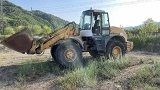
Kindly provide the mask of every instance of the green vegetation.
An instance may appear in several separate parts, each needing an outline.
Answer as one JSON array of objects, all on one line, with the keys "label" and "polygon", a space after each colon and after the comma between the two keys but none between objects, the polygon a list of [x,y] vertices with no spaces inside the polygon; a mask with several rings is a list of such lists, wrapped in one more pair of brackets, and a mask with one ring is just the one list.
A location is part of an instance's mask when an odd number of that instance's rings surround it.
[{"label": "green vegetation", "polygon": [[[22,82],[32,81],[42,76],[43,76],[48,73],[54,72],[56,74],[60,73],[60,67],[54,63],[50,62],[40,62],[36,63],[30,62],[24,62],[26,63],[22,63],[24,64],[18,68],[18,74],[17,78],[18,82],[24,83]],[[36,61],[39,61],[37,58]]]},{"label": "green vegetation", "polygon": [[59,89],[60,89],[67,90],[65,89],[70,90],[68,89],[74,90],[78,88],[84,87],[88,86],[86,87],[92,87],[96,85],[97,83],[97,76],[98,72],[97,68],[96,63],[92,62],[94,63],[92,63],[88,66],[84,68],[79,68],[72,71],[71,71],[65,75],[63,80],[59,80],[59,87],[58,85]]},{"label": "green vegetation", "polygon": [[100,81],[112,78],[113,77],[118,74],[121,70],[129,66],[130,60],[125,58],[118,60],[109,60],[103,61],[89,60],[90,62],[89,61],[85,67],[78,68],[74,70],[69,71],[67,74],[65,74],[63,79],[59,81],[56,85],[58,85],[58,88],[62,90],[75,90],[87,87],[91,87],[91,88],[96,86]]},{"label": "green vegetation", "polygon": [[154,66],[147,66],[138,70],[136,73],[136,76],[133,77],[125,81],[124,82],[128,81],[127,82],[128,84],[123,86],[126,88],[130,88],[132,90],[159,90],[158,85],[159,87],[160,81],[160,63],[155,62],[153,65]]},{"label": "green vegetation", "polygon": [[5,28],[4,29],[4,35],[10,35],[15,33],[15,32],[12,27],[7,27]]},{"label": "green vegetation", "polygon": [[148,20],[144,21],[143,25],[139,28],[134,28],[131,30],[126,31],[128,35],[128,39],[129,41],[133,41],[134,45],[134,49],[137,50],[142,50],[156,52],[160,50],[156,48],[159,48],[160,46],[160,44],[159,37],[160,39],[159,34],[160,28],[158,24],[150,18]]},{"label": "green vegetation", "polygon": [[[48,73],[53,73],[58,75],[62,75],[63,77],[64,78],[60,79],[57,80],[55,85],[58,89],[63,90],[72,90],[88,87],[95,87],[100,81],[112,78],[113,77],[118,74],[121,70],[129,66],[130,60],[127,58],[122,58],[124,59],[114,60],[99,61],[92,59],[90,59],[87,63],[85,67],[73,68],[75,69],[71,68],[63,69],[59,67],[59,66],[52,62],[40,62],[36,63],[30,62],[23,63],[18,69],[17,80],[17,82],[22,83],[32,81],[47,74]],[[38,60],[34,60],[32,61],[36,61]]]},{"label": "green vegetation", "polygon": [[[15,4],[8,2],[10,1],[5,0],[3,3],[4,7],[3,5],[4,17],[4,30],[5,30],[4,34],[6,35],[10,35],[14,34],[14,33],[19,31],[23,29],[21,28],[27,27],[32,31],[33,35],[37,35],[46,34],[50,33],[64,26],[69,22],[64,20],[63,20],[58,17],[57,17],[53,15],[42,12],[42,11],[35,10],[31,11],[33,12],[25,10],[18,6],[14,5]],[[1,35],[3,34],[2,31],[0,31]],[[0,36],[1,38],[3,37],[1,36]]]}]

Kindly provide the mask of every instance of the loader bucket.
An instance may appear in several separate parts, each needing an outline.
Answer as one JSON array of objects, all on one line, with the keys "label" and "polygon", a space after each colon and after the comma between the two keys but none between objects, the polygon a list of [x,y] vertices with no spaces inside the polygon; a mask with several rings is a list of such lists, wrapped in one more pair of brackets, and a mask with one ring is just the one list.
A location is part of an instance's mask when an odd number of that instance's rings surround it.
[{"label": "loader bucket", "polygon": [[28,28],[24,28],[24,29],[14,34],[8,38],[2,41],[1,44],[18,52],[24,53],[28,51],[29,51],[29,50],[31,47],[33,42],[33,38],[32,37],[29,29]]}]

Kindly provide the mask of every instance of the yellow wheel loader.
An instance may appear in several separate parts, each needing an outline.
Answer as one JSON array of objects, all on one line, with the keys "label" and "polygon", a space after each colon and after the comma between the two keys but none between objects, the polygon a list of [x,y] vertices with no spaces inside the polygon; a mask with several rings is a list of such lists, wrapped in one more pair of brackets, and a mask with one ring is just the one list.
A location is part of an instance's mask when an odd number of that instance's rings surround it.
[{"label": "yellow wheel loader", "polygon": [[76,23],[72,22],[68,24],[61,29],[54,32],[38,40],[36,40],[31,36],[30,32],[27,27],[21,31],[2,41],[1,44],[16,51],[23,53],[32,54],[41,54],[44,50],[50,48],[51,46],[51,54],[56,63],[66,67],[71,66],[80,66],[84,64],[82,57],[82,52],[89,52],[91,56],[95,57],[104,56],[108,58],[112,57],[113,58],[117,58],[117,57],[125,55],[126,52],[132,50],[133,46],[133,42],[131,42],[127,41],[127,36],[124,30],[121,29],[117,27],[110,27],[109,18],[108,13],[102,10],[87,10],[82,12],[82,14],[78,30],[77,31],[75,27]]}]

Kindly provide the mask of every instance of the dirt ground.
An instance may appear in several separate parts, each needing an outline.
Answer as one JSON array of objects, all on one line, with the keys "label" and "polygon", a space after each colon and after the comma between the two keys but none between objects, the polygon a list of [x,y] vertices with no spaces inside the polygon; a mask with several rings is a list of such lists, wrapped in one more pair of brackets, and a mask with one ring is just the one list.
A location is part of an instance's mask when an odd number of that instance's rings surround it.
[{"label": "dirt ground", "polygon": [[[20,67],[22,63],[24,63],[27,61],[36,62],[34,63],[43,62],[49,62],[53,59],[52,58],[50,54],[50,50],[49,49],[45,51],[43,55],[32,55],[22,54],[9,49],[2,46],[0,46],[0,90],[39,90],[47,90],[52,89],[50,90],[55,90],[53,86],[51,89],[51,87],[56,80],[62,77],[60,76],[58,76],[53,73],[49,73],[42,77],[34,81],[24,83],[23,86],[17,82],[16,82],[13,80],[17,77],[13,77],[17,74],[17,67]],[[155,53],[149,53],[137,51],[131,51],[133,52],[128,52],[126,55],[126,57],[131,58],[136,62],[131,64],[133,64],[133,65],[121,71],[120,74],[110,80],[101,82],[99,84],[95,90],[122,90],[121,86],[116,83],[122,80],[124,80],[135,75],[135,71],[139,70],[138,69],[150,64],[151,63],[155,60],[160,59],[160,55],[159,55]],[[83,53],[83,56],[85,57],[89,57],[91,56],[87,53]],[[140,62],[142,62],[142,60],[146,60],[141,64]],[[86,89],[89,90],[91,89]],[[35,59],[36,57],[36,61]]]}]

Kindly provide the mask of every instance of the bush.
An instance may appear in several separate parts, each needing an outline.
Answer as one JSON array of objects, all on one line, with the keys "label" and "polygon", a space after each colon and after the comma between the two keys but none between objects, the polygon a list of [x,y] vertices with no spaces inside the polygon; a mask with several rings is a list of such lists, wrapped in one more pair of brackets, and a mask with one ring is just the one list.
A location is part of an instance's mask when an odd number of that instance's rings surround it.
[{"label": "bush", "polygon": [[11,35],[15,33],[14,29],[12,27],[8,26],[9,27],[4,28],[4,35]]},{"label": "bush", "polygon": [[128,40],[133,42],[134,44],[134,50],[140,50],[152,52],[159,52],[160,51],[159,46],[160,48],[160,39],[159,41],[160,37],[150,36],[144,38],[142,37],[132,37],[128,39]]},{"label": "bush", "polygon": [[37,35],[41,34],[42,30],[41,26],[37,25],[34,25],[32,29],[31,28],[31,32],[35,35]]},{"label": "bush", "polygon": [[51,28],[45,25],[44,27],[43,25],[43,29],[41,33],[41,34],[45,34],[46,35],[50,33],[51,33],[52,29],[51,31]]},{"label": "bush", "polygon": [[24,26],[19,26],[15,28],[15,32],[18,32],[22,30],[23,28],[24,30]]}]

